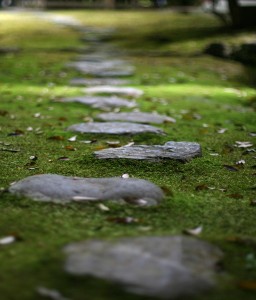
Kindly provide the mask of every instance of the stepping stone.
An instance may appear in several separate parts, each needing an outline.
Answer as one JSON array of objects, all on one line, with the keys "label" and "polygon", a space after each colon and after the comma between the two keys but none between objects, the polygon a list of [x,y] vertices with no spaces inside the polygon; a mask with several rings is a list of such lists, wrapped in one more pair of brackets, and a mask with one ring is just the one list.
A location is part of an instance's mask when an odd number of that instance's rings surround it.
[{"label": "stepping stone", "polygon": [[176,120],[170,117],[164,115],[160,115],[156,113],[133,112],[125,112],[115,113],[109,112],[111,113],[102,113],[97,115],[97,118],[104,121],[126,121],[130,122],[149,123],[157,123],[159,124],[167,122],[175,123],[177,121]]},{"label": "stepping stone", "polygon": [[136,88],[130,87],[121,87],[111,86],[105,85],[107,86],[99,86],[86,88],[84,91],[87,93],[94,94],[98,94],[102,93],[107,94],[120,94],[125,96],[138,97],[142,95],[143,95],[144,92],[141,90]]},{"label": "stepping stone", "polygon": [[94,202],[112,200],[122,203],[126,202],[131,204],[135,204],[143,206],[157,205],[162,199],[164,195],[162,191],[159,187],[148,181],[141,179],[115,177],[111,178],[90,178],[70,177],[52,174],[43,174],[28,177],[11,185],[9,189],[9,192],[16,195],[30,198],[37,201],[63,203],[74,201],[89,202]]},{"label": "stepping stone", "polygon": [[174,142],[170,141],[172,142],[168,142],[162,146],[160,145],[133,145],[128,147],[126,146],[118,148],[105,149],[103,150],[94,152],[97,158],[102,159],[122,159],[124,158],[129,159],[144,160],[157,161],[166,159],[170,159],[182,161],[188,161],[194,158],[202,156],[201,146],[197,143],[187,142]]},{"label": "stepping stone", "polygon": [[128,84],[131,82],[129,81],[124,79],[112,78],[91,78],[87,79],[83,78],[75,78],[70,81],[70,85],[77,86],[90,86],[109,85],[113,85],[111,86],[118,85],[123,85]]},{"label": "stepping stone", "polygon": [[129,292],[140,295],[166,299],[182,298],[182,299],[205,292],[216,285],[217,263],[222,259],[223,253],[219,248],[204,241],[190,237],[182,236],[177,236],[153,237],[149,236],[147,237],[141,237],[121,238],[114,241],[94,240],[88,240],[83,242],[70,244],[65,247],[64,251],[67,256],[64,268],[67,273],[77,276],[93,277],[105,280],[119,285]]},{"label": "stepping stone", "polygon": [[78,97],[80,96],[76,97],[61,98],[58,102],[76,102],[84,104],[90,106],[94,108],[99,108],[103,109],[108,108],[122,107],[133,108],[137,105],[135,101],[128,100],[120,97],[114,96],[84,96]]},{"label": "stepping stone", "polygon": [[[80,69],[88,71],[92,71],[97,70],[95,71],[102,70],[106,70],[111,69],[117,67],[127,67],[122,60],[107,60],[105,61],[79,61],[68,63],[67,66],[70,67],[80,68]],[[129,65],[128,67],[130,67]]]},{"label": "stepping stone", "polygon": [[73,62],[66,65],[69,67],[71,67],[84,74],[93,76],[102,77],[119,77],[119,76],[123,77],[130,76],[134,74],[134,67],[127,65],[123,65],[119,63],[117,63],[105,61],[106,62]]},{"label": "stepping stone", "polygon": [[158,128],[148,125],[134,123],[124,122],[92,122],[90,123],[82,123],[73,125],[67,128],[68,131],[71,131],[83,133],[107,134],[123,134],[121,135],[130,134],[151,133],[160,134],[164,134],[164,132]]},{"label": "stepping stone", "polygon": [[104,53],[95,53],[91,54],[85,54],[77,56],[76,60],[77,62],[81,61],[86,62],[97,62],[99,63],[107,61],[119,61],[119,64],[123,64],[127,65],[127,62],[125,60],[117,59],[114,60],[113,57]]}]

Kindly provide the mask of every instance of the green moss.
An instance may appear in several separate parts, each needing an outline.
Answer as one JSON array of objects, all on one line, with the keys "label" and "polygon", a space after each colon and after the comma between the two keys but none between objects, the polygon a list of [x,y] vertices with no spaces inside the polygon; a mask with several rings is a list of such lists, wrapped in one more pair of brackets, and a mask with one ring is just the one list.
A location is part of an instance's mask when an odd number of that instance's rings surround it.
[{"label": "green moss", "polygon": [[[2,299],[40,299],[35,290],[39,285],[59,290],[69,299],[142,299],[135,296],[124,294],[112,286],[99,281],[87,280],[74,278],[64,274],[62,248],[68,243],[90,238],[112,238],[125,236],[181,234],[184,229],[202,225],[203,229],[201,237],[219,246],[224,252],[223,268],[218,289],[209,294],[195,298],[199,299],[254,299],[255,291],[239,289],[237,283],[248,280],[255,280],[256,269],[252,263],[248,268],[248,254],[256,254],[255,239],[255,207],[249,204],[255,197],[255,153],[234,146],[236,141],[248,141],[255,144],[255,138],[249,134],[255,131],[255,114],[254,101],[256,94],[253,84],[253,68],[247,68],[237,63],[195,54],[200,53],[207,43],[215,40],[226,41],[231,44],[251,40],[253,35],[249,32],[226,32],[213,17],[199,14],[184,15],[166,12],[150,12],[66,11],[62,14],[75,16],[86,25],[118,27],[113,42],[128,48],[127,57],[137,68],[136,75],[131,78],[134,86],[144,89],[145,95],[138,99],[140,109],[144,111],[157,111],[177,118],[176,124],[164,124],[160,126],[167,134],[162,136],[146,135],[117,137],[85,135],[79,134],[76,142],[69,142],[68,138],[75,134],[64,130],[71,124],[82,122],[85,117],[95,117],[98,111],[79,104],[64,104],[53,101],[61,97],[82,94],[81,88],[68,87],[69,80],[80,74],[66,68],[65,64],[76,55],[76,48],[82,48],[77,32],[52,24],[28,14],[1,12],[0,41],[3,47],[20,47],[21,52],[0,56],[0,155],[1,159],[0,178],[0,188],[6,188],[13,182],[34,174],[46,173],[90,177],[120,176],[127,172],[133,177],[148,179],[167,190],[166,200],[157,208],[139,208],[108,203],[111,212],[103,212],[95,205],[70,204],[65,206],[46,203],[39,203],[2,192],[0,204],[1,217],[0,238],[13,234],[20,238],[16,243],[0,248],[0,290]],[[158,163],[122,160],[99,161],[93,156],[92,152],[106,146],[106,140],[119,139],[122,146],[133,140],[137,144],[162,144],[170,140],[181,141],[197,141],[202,145],[203,156],[185,164],[167,161]],[[127,217],[137,218],[140,222],[132,224],[117,224],[109,221],[108,217]],[[38,156],[36,163],[31,165],[30,155]],[[84,144],[79,141],[97,139],[93,144]],[[241,159],[245,160],[245,166],[235,165]],[[3,151],[3,148],[19,150],[14,152]],[[58,160],[62,156],[69,157],[68,161]],[[222,127],[228,129],[223,133],[217,133]],[[67,150],[68,145],[75,147],[75,151]],[[226,166],[235,166],[237,172]],[[62,138],[51,139],[54,135]]]}]

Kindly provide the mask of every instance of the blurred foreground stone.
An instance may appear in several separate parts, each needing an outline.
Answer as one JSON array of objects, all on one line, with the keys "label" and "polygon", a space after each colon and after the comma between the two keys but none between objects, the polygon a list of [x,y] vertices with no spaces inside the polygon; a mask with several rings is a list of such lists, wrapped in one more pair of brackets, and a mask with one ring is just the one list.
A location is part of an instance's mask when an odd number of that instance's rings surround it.
[{"label": "blurred foreground stone", "polygon": [[136,294],[169,299],[195,295],[214,287],[215,283],[216,265],[222,257],[222,252],[216,247],[206,242],[193,238],[182,236],[172,236],[170,237],[148,237],[122,238],[115,241],[93,240],[71,244],[65,247],[64,251],[67,255],[65,270],[72,275],[83,276],[92,276],[119,284],[128,291]]}]

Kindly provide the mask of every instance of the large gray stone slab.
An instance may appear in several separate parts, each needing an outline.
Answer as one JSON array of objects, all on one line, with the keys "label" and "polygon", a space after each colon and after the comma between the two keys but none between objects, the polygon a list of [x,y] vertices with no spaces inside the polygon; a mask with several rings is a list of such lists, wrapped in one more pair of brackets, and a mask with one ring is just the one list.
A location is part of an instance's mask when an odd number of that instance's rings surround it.
[{"label": "large gray stone slab", "polygon": [[97,115],[97,118],[104,121],[126,121],[130,122],[149,123],[155,123],[159,124],[167,122],[175,123],[177,121],[173,118],[169,117],[165,115],[161,115],[156,113],[133,112],[122,112],[116,113],[110,112],[108,113],[102,113]]},{"label": "large gray stone slab", "polygon": [[148,237],[122,238],[115,241],[93,240],[71,244],[65,247],[64,251],[67,256],[65,267],[66,272],[79,276],[91,276],[113,282],[122,286],[128,291],[136,294],[157,297],[157,298],[170,299],[181,297],[192,296],[206,291],[214,287],[216,283],[216,265],[221,259],[223,255],[219,248],[206,242],[186,236],[167,236],[165,237]]},{"label": "large gray stone slab", "polygon": [[123,134],[121,135],[130,134],[151,133],[160,134],[164,134],[164,132],[160,129],[150,125],[140,124],[136,123],[122,122],[93,122],[89,123],[82,123],[73,125],[67,128],[68,131],[71,131],[83,133],[107,134]]},{"label": "large gray stone slab", "polygon": [[123,87],[111,86],[107,85],[105,86],[101,86],[89,87],[84,89],[85,92],[91,94],[115,94],[133,97],[139,97],[143,95],[145,93],[141,90],[136,88],[130,87]]},{"label": "large gray stone slab", "polygon": [[125,79],[113,78],[75,78],[70,81],[70,85],[77,86],[94,86],[111,85],[113,86],[118,85],[125,85],[130,83],[130,81]]},{"label": "large gray stone slab", "polygon": [[135,105],[137,105],[135,101],[125,99],[120,97],[114,96],[79,96],[75,97],[62,98],[57,102],[76,102],[90,106],[94,108],[102,108],[100,109],[111,108],[121,107],[132,108],[137,106]]},{"label": "large gray stone slab", "polygon": [[52,174],[42,174],[28,177],[11,185],[9,188],[9,192],[19,196],[24,196],[39,201],[62,203],[66,203],[72,201],[91,202],[106,201],[108,200],[124,202],[141,205],[156,205],[161,201],[164,196],[162,190],[151,182],[141,179],[115,177],[111,178],[92,178],[70,177]]},{"label": "large gray stone slab", "polygon": [[187,142],[168,142],[162,146],[160,145],[134,145],[127,147],[127,146],[116,148],[106,149],[94,152],[97,158],[102,159],[127,159],[146,160],[157,161],[166,159],[170,159],[182,161],[188,161],[193,158],[202,156],[201,146],[197,143]]}]

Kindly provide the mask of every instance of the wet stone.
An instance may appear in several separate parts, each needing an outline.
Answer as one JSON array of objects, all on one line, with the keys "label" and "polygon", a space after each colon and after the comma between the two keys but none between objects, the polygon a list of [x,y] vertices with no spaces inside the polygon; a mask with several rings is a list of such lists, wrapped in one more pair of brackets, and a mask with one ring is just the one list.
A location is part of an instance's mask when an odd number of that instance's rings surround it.
[{"label": "wet stone", "polygon": [[114,241],[92,240],[67,245],[63,250],[67,256],[65,267],[66,272],[75,276],[91,276],[118,284],[124,288],[129,292],[141,295],[151,296],[164,299],[171,299],[199,294],[213,288],[216,284],[216,265],[221,259],[223,255],[219,248],[206,242],[186,236],[178,236],[150,237],[121,238]]},{"label": "wet stone", "polygon": [[173,123],[177,122],[176,121],[175,119],[164,115],[162,115],[155,113],[134,112],[125,112],[115,113],[109,112],[111,113],[102,113],[97,115],[97,118],[104,121],[125,121],[129,122],[150,123],[155,123],[159,124],[168,122]]},{"label": "wet stone", "polygon": [[109,108],[124,107],[129,108],[133,108],[137,105],[135,101],[125,99],[120,97],[114,96],[80,96],[76,97],[63,98],[58,102],[76,102],[84,104],[90,106],[94,108],[98,108],[102,109]]},{"label": "wet stone", "polygon": [[107,85],[105,86],[98,86],[86,88],[84,91],[87,93],[92,94],[117,94],[125,96],[135,97],[139,97],[143,95],[144,92],[141,90],[136,88],[130,87],[123,87],[111,86]]},{"label": "wet stone", "polygon": [[9,189],[9,192],[16,195],[30,198],[37,201],[64,203],[73,201],[86,202],[94,202],[111,200],[123,203],[128,203],[143,206],[147,206],[156,205],[161,202],[164,195],[162,191],[159,187],[148,181],[142,179],[114,177],[112,178],[90,178],[70,177],[52,174],[42,174],[28,177],[11,185]]},{"label": "wet stone", "polygon": [[90,86],[109,85],[113,85],[111,86],[118,85],[125,85],[130,83],[130,81],[124,79],[112,78],[87,78],[89,79],[81,78],[75,78],[70,81],[70,83],[71,85],[76,86]]},{"label": "wet stone", "polygon": [[164,132],[160,129],[153,126],[143,124],[124,122],[92,122],[90,123],[82,123],[73,125],[67,128],[68,131],[71,131],[83,133],[107,134],[123,134],[121,135],[130,134],[150,133],[159,134],[164,134]]},{"label": "wet stone", "polygon": [[161,160],[168,159],[183,161],[188,161],[194,158],[202,156],[201,146],[197,143],[187,142],[174,142],[170,141],[172,142],[168,142],[162,146],[160,145],[134,145],[127,147],[127,146],[116,148],[106,149],[94,152],[97,158],[102,159],[129,159],[144,160],[157,161]]}]

